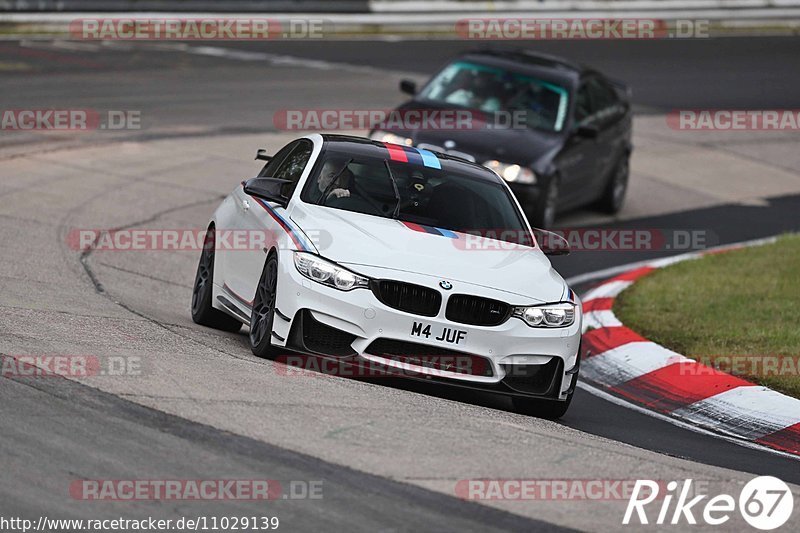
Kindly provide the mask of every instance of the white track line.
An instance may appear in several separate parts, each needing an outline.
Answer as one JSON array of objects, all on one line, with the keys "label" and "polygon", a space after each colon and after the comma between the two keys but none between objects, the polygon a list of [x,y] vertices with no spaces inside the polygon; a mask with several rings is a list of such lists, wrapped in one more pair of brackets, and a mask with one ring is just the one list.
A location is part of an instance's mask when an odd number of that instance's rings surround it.
[{"label": "white track line", "polygon": [[747,448],[765,452],[782,457],[800,461],[800,456],[795,455],[784,452],[760,445],[750,441],[746,441],[708,430],[659,413],[654,412],[613,395],[583,381],[579,380],[577,384],[578,387],[593,395],[617,405],[633,410],[637,412],[671,424],[678,427],[697,433],[721,439],[734,444]]}]

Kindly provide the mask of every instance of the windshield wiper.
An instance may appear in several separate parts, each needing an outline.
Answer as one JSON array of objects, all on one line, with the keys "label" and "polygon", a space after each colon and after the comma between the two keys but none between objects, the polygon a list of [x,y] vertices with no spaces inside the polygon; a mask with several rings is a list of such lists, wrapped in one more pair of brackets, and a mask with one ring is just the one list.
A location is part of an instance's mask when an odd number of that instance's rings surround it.
[{"label": "windshield wiper", "polygon": [[399,212],[401,204],[401,199],[395,178],[391,170],[388,160],[384,160],[385,165],[390,179],[392,183],[393,189],[397,202],[392,214],[392,219],[397,219],[399,216]]},{"label": "windshield wiper", "polygon": [[353,158],[350,158],[345,164],[342,168],[332,179],[330,183],[323,192],[322,197],[318,200],[317,205],[322,205],[330,193],[332,189],[336,184],[338,179],[344,172],[353,161]]}]

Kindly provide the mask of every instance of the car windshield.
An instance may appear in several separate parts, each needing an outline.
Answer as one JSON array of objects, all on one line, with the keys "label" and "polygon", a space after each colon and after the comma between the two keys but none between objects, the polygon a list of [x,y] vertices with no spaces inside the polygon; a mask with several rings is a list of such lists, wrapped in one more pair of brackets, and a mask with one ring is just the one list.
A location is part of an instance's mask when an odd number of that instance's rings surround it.
[{"label": "car windshield", "polygon": [[561,131],[565,121],[568,99],[568,92],[565,88],[552,83],[519,74],[501,68],[460,61],[451,64],[444,69],[421,91],[419,98],[424,100],[455,105],[487,113],[507,113],[520,116],[523,123],[530,127],[546,131],[557,132]]},{"label": "car windshield", "polygon": [[[369,155],[352,155],[343,151],[328,148],[321,157],[304,188],[300,198],[305,202],[337,209],[399,220],[432,228],[469,233],[514,243],[529,245],[533,242],[510,193],[503,184],[486,170],[471,167],[464,164],[438,160],[432,153],[425,154],[436,160],[434,166],[394,161],[390,159],[388,149],[386,158]],[[414,159],[414,149],[409,149],[409,160]],[[395,150],[404,151],[398,145]]]}]

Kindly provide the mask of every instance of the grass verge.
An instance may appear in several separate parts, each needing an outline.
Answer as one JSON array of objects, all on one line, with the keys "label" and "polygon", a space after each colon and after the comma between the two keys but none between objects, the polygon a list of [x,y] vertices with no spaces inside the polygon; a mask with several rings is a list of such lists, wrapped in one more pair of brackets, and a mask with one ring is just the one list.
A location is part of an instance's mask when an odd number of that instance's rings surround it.
[{"label": "grass verge", "polygon": [[638,281],[615,301],[614,312],[625,325],[649,339],[686,356],[751,381],[800,398],[800,235],[786,235],[773,244],[705,256],[701,259],[682,262],[656,271]]}]

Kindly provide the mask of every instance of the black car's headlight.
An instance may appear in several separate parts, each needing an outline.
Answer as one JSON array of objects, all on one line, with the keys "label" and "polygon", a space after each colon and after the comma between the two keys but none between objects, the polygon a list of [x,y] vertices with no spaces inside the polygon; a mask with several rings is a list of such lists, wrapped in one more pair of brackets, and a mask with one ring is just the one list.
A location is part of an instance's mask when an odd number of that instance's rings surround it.
[{"label": "black car's headlight", "polygon": [[573,324],[575,320],[575,305],[567,302],[548,304],[534,306],[516,307],[513,309],[512,316],[519,318],[531,327],[552,328],[567,327]]},{"label": "black car's headlight", "polygon": [[407,137],[401,136],[393,133],[376,130],[370,136],[371,139],[387,143],[409,146],[413,145],[412,139]]},{"label": "black car's headlight", "polygon": [[533,184],[537,183],[537,179],[536,175],[531,169],[515,164],[505,163],[495,160],[491,160],[483,163],[483,165],[496,173],[506,181],[512,183],[529,184]]},{"label": "black car's headlight", "polygon": [[294,252],[294,259],[295,265],[299,273],[311,280],[343,291],[347,291],[359,288],[369,288],[369,278],[354,273],[347,269],[332,262],[310,253],[304,252]]}]

